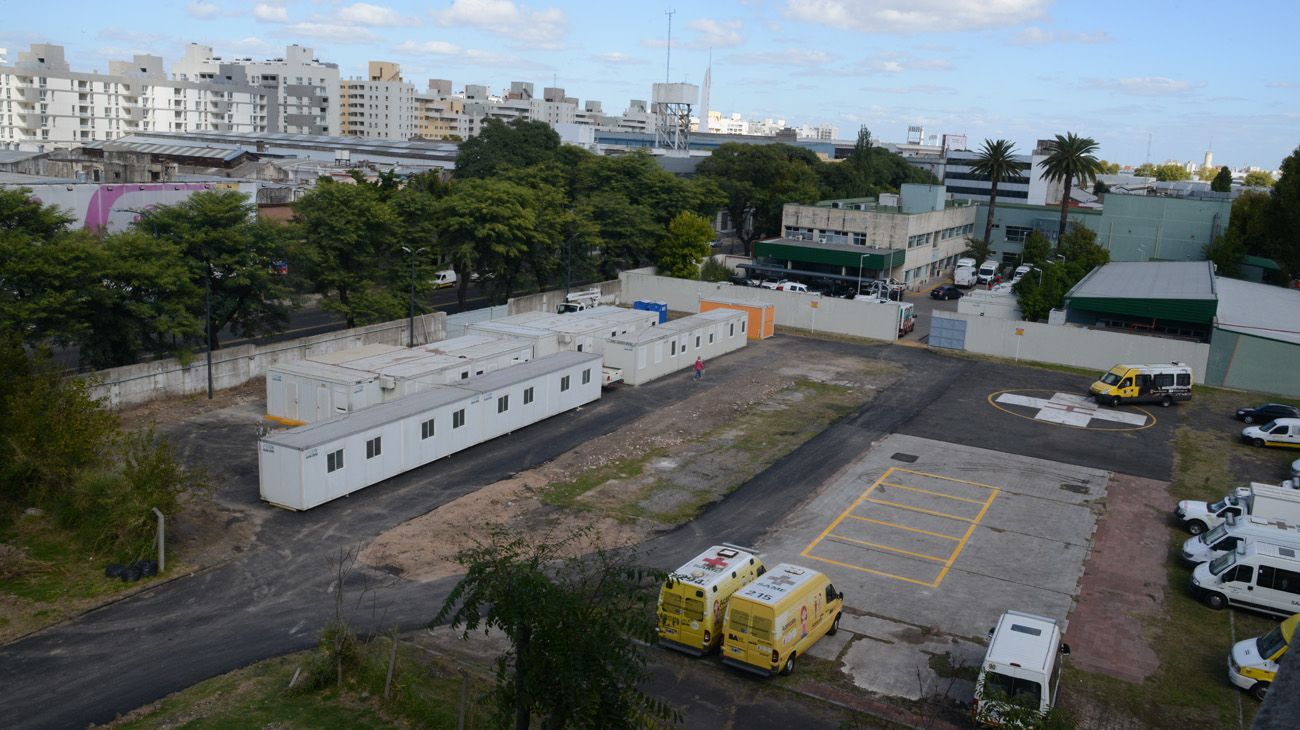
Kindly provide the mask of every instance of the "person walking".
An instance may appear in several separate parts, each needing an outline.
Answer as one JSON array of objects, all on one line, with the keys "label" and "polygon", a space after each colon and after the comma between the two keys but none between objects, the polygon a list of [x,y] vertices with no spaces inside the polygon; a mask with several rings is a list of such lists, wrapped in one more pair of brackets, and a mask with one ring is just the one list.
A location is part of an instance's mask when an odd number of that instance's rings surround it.
[{"label": "person walking", "polygon": [[694,380],[698,381],[702,379],[704,372],[704,364],[701,358],[698,356],[693,366],[694,372]]}]

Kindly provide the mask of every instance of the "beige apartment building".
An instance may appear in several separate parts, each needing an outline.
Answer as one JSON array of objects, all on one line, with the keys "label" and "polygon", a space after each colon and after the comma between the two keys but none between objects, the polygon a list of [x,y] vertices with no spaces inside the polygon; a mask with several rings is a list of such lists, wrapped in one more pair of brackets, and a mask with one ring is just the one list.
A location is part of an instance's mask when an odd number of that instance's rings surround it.
[{"label": "beige apartment building", "polygon": [[417,135],[417,108],[414,85],[402,79],[399,64],[385,61],[370,61],[368,67],[368,77],[347,79],[340,82],[341,119],[340,130],[342,135],[397,140],[407,140]]}]

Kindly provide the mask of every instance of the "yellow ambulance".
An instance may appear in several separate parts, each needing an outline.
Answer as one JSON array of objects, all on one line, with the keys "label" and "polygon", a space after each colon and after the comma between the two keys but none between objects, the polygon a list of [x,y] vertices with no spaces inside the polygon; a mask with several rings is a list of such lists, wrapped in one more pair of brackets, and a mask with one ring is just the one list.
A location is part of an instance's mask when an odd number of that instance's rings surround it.
[{"label": "yellow ambulance", "polygon": [[1166,407],[1177,401],[1191,400],[1193,377],[1191,368],[1184,363],[1172,362],[1165,364],[1117,364],[1104,374],[1090,386],[1089,393],[1099,404],[1114,406],[1127,402],[1151,402]]},{"label": "yellow ambulance", "polygon": [[1248,691],[1259,700],[1263,700],[1276,676],[1279,665],[1287,651],[1300,621],[1300,613],[1288,618],[1264,636],[1240,641],[1233,646],[1229,658],[1229,679],[1236,686]]},{"label": "yellow ambulance", "polygon": [[720,644],[723,617],[730,598],[734,592],[762,575],[765,569],[760,559],[752,553],[733,546],[713,546],[669,575],[660,593],[657,610],[659,644],[697,656],[713,651]]},{"label": "yellow ambulance", "polygon": [[725,664],[765,676],[777,673],[788,674],[793,671],[797,657],[803,654],[823,635],[834,635],[838,629],[843,606],[843,594],[836,590],[826,575],[813,570],[789,564],[781,564],[771,569],[759,579],[734,594],[727,609],[722,655]]}]

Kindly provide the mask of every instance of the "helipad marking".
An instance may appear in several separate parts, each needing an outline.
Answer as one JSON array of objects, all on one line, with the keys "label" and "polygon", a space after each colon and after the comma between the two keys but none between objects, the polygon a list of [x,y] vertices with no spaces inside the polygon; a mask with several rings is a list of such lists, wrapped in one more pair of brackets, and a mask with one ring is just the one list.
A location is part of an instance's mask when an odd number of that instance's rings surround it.
[{"label": "helipad marking", "polygon": [[1093,419],[1115,422],[1135,426],[1141,426],[1147,424],[1147,415],[1120,411],[1101,407],[1088,397],[1074,394],[1056,393],[1049,399],[1021,395],[1013,393],[1002,393],[995,398],[998,403],[1039,409],[1034,418],[1038,420],[1079,427],[1087,427]]}]

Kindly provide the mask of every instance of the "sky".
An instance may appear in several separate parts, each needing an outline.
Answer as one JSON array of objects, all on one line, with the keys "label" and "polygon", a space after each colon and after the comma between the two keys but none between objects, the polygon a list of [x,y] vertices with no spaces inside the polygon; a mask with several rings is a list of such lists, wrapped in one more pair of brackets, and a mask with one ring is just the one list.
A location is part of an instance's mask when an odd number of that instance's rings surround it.
[{"label": "sky", "polygon": [[11,62],[34,41],[62,44],[74,70],[106,70],[109,60],[128,60],[134,53],[153,53],[170,65],[191,41],[211,46],[224,57],[279,57],[291,42],[312,47],[321,61],[336,62],[344,77],[365,75],[367,60],[397,61],[404,77],[423,90],[429,78],[449,78],[458,92],[466,83],[485,84],[496,94],[515,80],[565,88],[568,96],[600,100],[606,113],[621,113],[631,99],[649,100],[651,84],[667,80],[700,84],[712,62],[711,109],[752,119],[783,119],[792,126],[830,123],[848,140],[865,124],[877,141],[902,142],[913,124],[932,134],[964,134],[973,150],[986,139],[1009,139],[1020,152],[1031,153],[1036,140],[1071,131],[1099,142],[1098,157],[1128,165],[1173,160],[1200,162],[1211,148],[1216,166],[1276,168],[1300,143],[1300,58],[1293,32],[1300,24],[1300,4],[1290,0],[1125,0],[770,0],[653,1],[471,0],[353,2],[349,0],[186,0],[91,2],[0,0],[0,42]]}]

